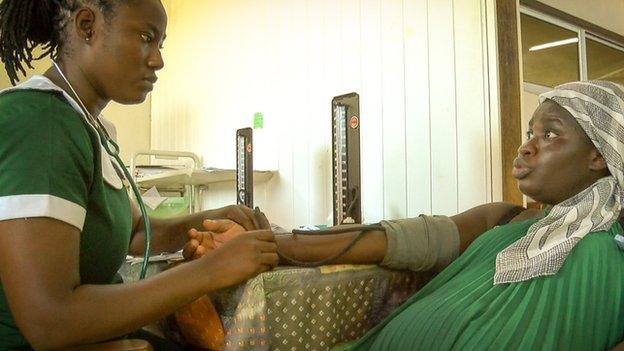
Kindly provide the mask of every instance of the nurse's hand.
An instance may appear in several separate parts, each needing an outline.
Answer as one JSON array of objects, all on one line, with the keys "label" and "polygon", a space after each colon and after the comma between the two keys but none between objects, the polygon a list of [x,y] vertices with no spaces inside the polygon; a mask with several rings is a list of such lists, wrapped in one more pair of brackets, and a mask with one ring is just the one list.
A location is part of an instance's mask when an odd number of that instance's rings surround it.
[{"label": "nurse's hand", "polygon": [[[269,229],[263,226],[263,223],[259,223],[257,218],[253,210],[243,205],[231,205],[216,210],[215,214],[210,218],[215,219],[228,219],[235,222],[241,226],[246,230]],[[265,221],[268,223],[264,214],[260,212],[261,216],[260,221]]]},{"label": "nurse's hand", "polygon": [[188,241],[183,248],[183,257],[187,260],[191,260],[196,259],[204,255],[208,252],[218,247],[239,235],[246,232],[245,228],[231,220],[204,220],[202,224],[204,228],[204,231],[199,231],[193,228],[188,231]]},{"label": "nurse's hand", "polygon": [[207,266],[213,276],[212,284],[219,288],[226,287],[241,283],[260,273],[267,271],[277,266],[279,259],[277,252],[277,246],[273,232],[269,230],[258,230],[244,233],[239,235],[224,243],[217,248],[207,253],[201,260],[206,260]]}]

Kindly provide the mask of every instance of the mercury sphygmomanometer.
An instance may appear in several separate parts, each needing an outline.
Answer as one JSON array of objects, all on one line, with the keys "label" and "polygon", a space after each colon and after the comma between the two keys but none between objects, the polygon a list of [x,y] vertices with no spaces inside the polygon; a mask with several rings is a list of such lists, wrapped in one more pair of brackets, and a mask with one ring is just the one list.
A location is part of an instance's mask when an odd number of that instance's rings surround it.
[{"label": "mercury sphygmomanometer", "polygon": [[236,201],[238,205],[243,205],[253,209],[253,135],[253,130],[250,128],[237,129],[236,136]]},{"label": "mercury sphygmomanometer", "polygon": [[332,101],[332,148],[333,208],[334,225],[357,223],[362,223],[361,208],[360,152],[360,119],[359,96],[356,92],[335,97]]}]

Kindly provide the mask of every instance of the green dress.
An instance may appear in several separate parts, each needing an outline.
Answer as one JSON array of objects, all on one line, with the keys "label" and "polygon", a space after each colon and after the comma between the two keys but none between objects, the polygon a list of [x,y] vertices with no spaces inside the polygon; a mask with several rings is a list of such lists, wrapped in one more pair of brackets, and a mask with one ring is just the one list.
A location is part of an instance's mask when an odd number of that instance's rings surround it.
[{"label": "green dress", "polygon": [[[44,77],[35,77],[18,90],[0,94],[0,220],[34,217],[49,217],[71,224],[80,230],[80,276],[82,284],[107,284],[120,281],[116,273],[126,257],[131,231],[131,211],[128,196],[117,175],[111,174],[108,156],[101,152],[99,137],[63,93]],[[0,350],[27,347],[27,342],[16,325],[1,283],[0,284]]]},{"label": "green dress", "polygon": [[618,249],[613,237],[624,232],[617,222],[607,231],[590,233],[575,246],[556,275],[536,278],[524,282],[493,285],[493,278],[496,254],[524,235],[536,219],[496,227],[480,236],[460,257],[383,321],[359,340],[334,348],[353,350],[606,350],[623,340],[624,324],[624,253]]}]

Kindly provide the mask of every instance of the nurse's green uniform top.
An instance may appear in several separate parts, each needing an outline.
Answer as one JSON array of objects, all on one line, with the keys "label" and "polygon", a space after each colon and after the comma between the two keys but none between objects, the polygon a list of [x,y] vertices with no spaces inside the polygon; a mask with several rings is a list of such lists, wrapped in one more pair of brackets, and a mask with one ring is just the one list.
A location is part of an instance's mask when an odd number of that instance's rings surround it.
[{"label": "nurse's green uniform top", "polygon": [[556,275],[536,278],[518,283],[493,285],[496,254],[525,235],[530,225],[538,221],[534,219],[496,227],[477,238],[461,256],[395,311],[388,318],[358,341],[337,347],[336,350],[568,350],[606,350],[623,340],[624,324],[624,255],[618,248],[613,237],[624,232],[618,222],[608,231],[590,233],[575,246]]},{"label": "nurse's green uniform top", "polygon": [[[0,220],[21,218],[48,217],[62,221],[80,229],[80,275],[82,284],[106,284],[118,282],[116,273],[125,258],[128,248],[131,230],[131,211],[127,193],[107,154],[101,150],[99,138],[93,128],[89,126],[75,102],[43,76],[37,76],[17,88],[0,93]],[[0,350],[24,347],[28,344],[17,328],[0,282]],[[36,240],[37,233],[32,233],[32,240]]]}]

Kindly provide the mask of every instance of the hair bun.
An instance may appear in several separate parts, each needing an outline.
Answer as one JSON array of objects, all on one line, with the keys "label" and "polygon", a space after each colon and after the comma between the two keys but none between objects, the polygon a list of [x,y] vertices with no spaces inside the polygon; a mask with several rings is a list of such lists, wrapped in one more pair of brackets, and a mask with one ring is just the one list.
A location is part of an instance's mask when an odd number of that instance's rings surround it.
[{"label": "hair bun", "polygon": [[[55,24],[59,19],[60,8],[62,1],[56,0],[31,0],[23,2],[30,3],[37,3],[34,5],[31,4],[29,9],[31,20],[26,24],[28,27],[27,37],[31,40],[33,44],[45,44],[55,41],[54,35],[55,31],[54,28]],[[22,0],[16,0],[21,2]]]},{"label": "hair bun", "polygon": [[[4,62],[5,68],[12,83],[16,83],[18,79],[17,72],[26,73],[23,64],[32,68],[31,61],[47,55],[54,55],[59,45],[59,34],[56,25],[61,19],[61,8],[68,5],[68,1],[64,0],[0,0],[0,59]],[[33,58],[33,49],[40,45],[44,45],[44,51],[39,57]]]}]

